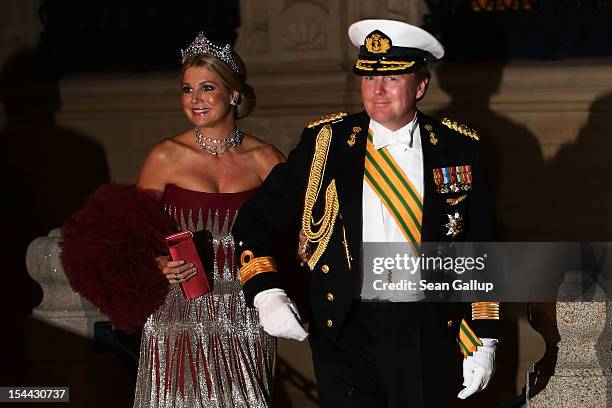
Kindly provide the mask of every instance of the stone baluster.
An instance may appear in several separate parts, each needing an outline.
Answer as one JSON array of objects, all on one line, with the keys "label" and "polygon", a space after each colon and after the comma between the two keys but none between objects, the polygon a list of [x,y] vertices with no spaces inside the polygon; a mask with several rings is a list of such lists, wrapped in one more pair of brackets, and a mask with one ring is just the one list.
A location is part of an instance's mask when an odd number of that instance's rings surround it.
[{"label": "stone baluster", "polygon": [[65,275],[60,263],[58,242],[60,238],[60,229],[54,229],[45,237],[40,237],[31,242],[27,250],[26,261],[28,271],[30,275],[43,288],[43,302],[32,311],[32,318],[39,320],[73,334],[86,338],[93,338],[93,326],[96,321],[107,320],[93,305],[72,290]]},{"label": "stone baluster", "polygon": [[596,407],[612,407],[612,304],[600,286],[591,282],[582,272],[572,271],[566,274],[565,279],[559,289],[557,303],[530,305],[530,311],[535,317],[535,328],[544,336],[547,343],[547,350],[543,358],[534,366],[534,370],[527,375],[527,394],[530,398],[527,402],[527,408],[554,407],[579,407],[583,408]]}]

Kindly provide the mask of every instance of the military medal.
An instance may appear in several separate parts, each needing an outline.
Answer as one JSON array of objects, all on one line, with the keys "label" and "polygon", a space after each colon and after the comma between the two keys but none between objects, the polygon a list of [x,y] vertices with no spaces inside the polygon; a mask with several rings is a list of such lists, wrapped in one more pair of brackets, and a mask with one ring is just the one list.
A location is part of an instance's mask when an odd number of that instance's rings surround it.
[{"label": "military medal", "polygon": [[444,226],[448,228],[446,235],[450,235],[454,238],[463,231],[464,224],[462,218],[457,211],[454,215],[448,214],[449,222]]},{"label": "military medal", "polygon": [[441,190],[443,187],[444,181],[441,169],[437,168],[435,168],[434,170],[433,168],[434,181],[436,185],[436,191],[439,193],[443,192]]},{"label": "military medal", "polygon": [[446,167],[448,168],[442,168],[442,172],[444,180],[444,187],[443,192],[447,193],[450,191],[452,191],[451,186],[451,177],[450,168]]},{"label": "military medal", "polygon": [[436,185],[436,191],[441,194],[454,193],[462,191],[470,191],[472,188],[472,174],[471,165],[463,165],[461,166],[456,166],[433,169],[434,181]]}]

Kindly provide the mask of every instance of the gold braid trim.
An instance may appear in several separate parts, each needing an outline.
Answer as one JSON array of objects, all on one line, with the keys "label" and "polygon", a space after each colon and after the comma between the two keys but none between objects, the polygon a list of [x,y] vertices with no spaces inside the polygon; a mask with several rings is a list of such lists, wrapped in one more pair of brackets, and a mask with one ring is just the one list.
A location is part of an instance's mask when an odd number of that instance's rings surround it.
[{"label": "gold braid trim", "polygon": [[240,282],[242,286],[250,279],[259,274],[269,272],[277,272],[277,267],[274,258],[268,256],[255,258],[252,252],[246,249],[241,255]]},{"label": "gold braid trim", "polygon": [[499,306],[499,302],[476,302],[472,304],[472,320],[500,320]]},{"label": "gold braid trim", "polygon": [[312,128],[320,125],[323,124],[339,120],[348,115],[347,114],[346,112],[336,112],[338,113],[329,114],[325,115],[318,119],[310,121],[307,126],[308,128]]},{"label": "gold braid trim", "polygon": [[377,71],[391,71],[407,69],[411,67],[415,64],[415,61],[410,61],[406,62],[402,61],[396,61],[382,60],[378,63],[384,66],[380,67],[379,68],[378,66]]},{"label": "gold braid trim", "polygon": [[374,64],[378,61],[374,60],[367,60],[357,59],[356,64],[356,68],[359,69],[367,71],[372,71],[375,69],[374,68],[370,66]]},{"label": "gold braid trim", "polygon": [[470,128],[465,125],[452,120],[448,118],[442,118],[442,122],[445,126],[473,139],[478,141],[480,138],[478,131]]},{"label": "gold braid trim", "polygon": [[[417,62],[413,61],[406,61],[384,60],[371,60],[357,59],[355,67],[358,69],[366,71],[395,71],[400,70],[407,69],[413,66]],[[375,68],[374,69],[373,65],[377,64],[382,65]]]},{"label": "gold braid trim", "polygon": [[[322,127],[317,136],[315,144],[315,150],[311,165],[305,197],[304,206],[304,210],[302,216],[302,228],[308,241],[312,243],[318,243],[316,249],[308,261],[308,266],[312,270],[324,252],[332,235],[336,218],[339,212],[339,205],[334,179],[330,182],[325,191],[325,206],[323,216],[317,222],[313,218],[313,209],[319,195],[321,188],[332,136],[332,130],[329,124]],[[318,231],[313,231],[313,227],[319,227]]]}]

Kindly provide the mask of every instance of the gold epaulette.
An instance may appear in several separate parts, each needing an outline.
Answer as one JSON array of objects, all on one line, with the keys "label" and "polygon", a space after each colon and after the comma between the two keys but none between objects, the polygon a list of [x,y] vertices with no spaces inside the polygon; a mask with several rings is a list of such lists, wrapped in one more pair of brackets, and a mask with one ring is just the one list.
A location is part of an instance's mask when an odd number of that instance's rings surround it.
[{"label": "gold epaulette", "polygon": [[475,130],[470,128],[465,125],[449,119],[450,118],[443,118],[441,122],[446,126],[460,133],[473,139],[478,141],[480,138],[479,132]]},{"label": "gold epaulette", "polygon": [[346,112],[336,112],[338,113],[328,114],[323,116],[319,119],[313,120],[309,122],[307,126],[308,128],[312,128],[322,124],[328,123],[342,118],[348,115],[347,114]]},{"label": "gold epaulette", "polygon": [[500,320],[499,304],[498,302],[473,302],[472,305],[472,320]]}]

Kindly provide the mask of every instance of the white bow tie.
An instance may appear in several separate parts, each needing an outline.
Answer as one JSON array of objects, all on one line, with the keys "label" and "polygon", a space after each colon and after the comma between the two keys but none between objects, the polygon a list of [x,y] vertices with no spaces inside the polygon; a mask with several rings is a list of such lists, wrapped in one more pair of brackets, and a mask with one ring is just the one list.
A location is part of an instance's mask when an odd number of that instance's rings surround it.
[{"label": "white bow tie", "polygon": [[413,143],[412,136],[414,131],[410,131],[406,132],[402,132],[398,134],[390,132],[380,132],[380,134],[376,135],[375,146],[376,144],[376,149],[380,149],[390,145],[398,144],[405,144],[412,148]]}]

